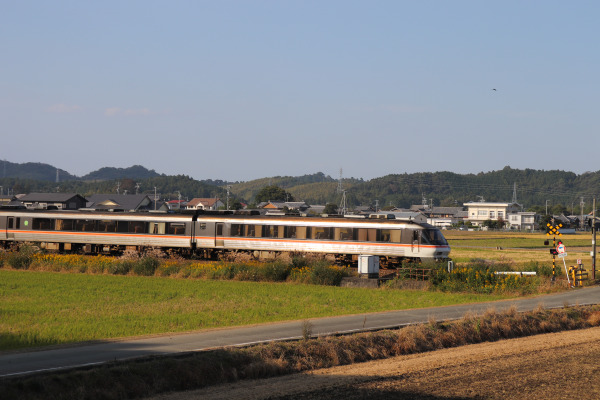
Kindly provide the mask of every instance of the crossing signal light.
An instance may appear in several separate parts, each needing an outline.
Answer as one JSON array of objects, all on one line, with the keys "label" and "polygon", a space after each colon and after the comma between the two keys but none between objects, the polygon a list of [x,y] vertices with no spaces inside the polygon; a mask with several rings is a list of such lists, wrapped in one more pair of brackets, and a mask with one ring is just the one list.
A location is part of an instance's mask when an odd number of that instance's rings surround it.
[{"label": "crossing signal light", "polygon": [[549,250],[551,255],[557,255],[558,253],[556,249],[551,249]]}]

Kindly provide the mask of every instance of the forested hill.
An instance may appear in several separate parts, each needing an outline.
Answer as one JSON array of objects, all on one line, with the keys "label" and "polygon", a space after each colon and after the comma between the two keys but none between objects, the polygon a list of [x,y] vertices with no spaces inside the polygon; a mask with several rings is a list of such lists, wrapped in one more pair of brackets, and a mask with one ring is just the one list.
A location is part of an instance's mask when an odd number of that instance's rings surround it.
[{"label": "forested hill", "polygon": [[[403,174],[393,174],[369,180],[351,178],[342,180],[342,188],[345,192],[348,207],[367,205],[383,207],[408,207],[414,204],[422,204],[423,200],[435,206],[459,206],[469,201],[512,202],[516,184],[516,200],[528,209],[536,207],[540,210],[548,204],[550,210],[561,208],[569,212],[578,210],[583,197],[584,210],[591,209],[592,197],[600,198],[600,171],[580,174],[558,170],[549,171],[528,169],[521,170],[506,167],[502,170],[472,174],[458,174],[450,172],[434,172]],[[190,199],[196,197],[226,197],[227,186],[230,186],[230,198],[251,204],[259,190],[267,186],[274,185],[283,188],[297,200],[303,200],[310,204],[340,203],[339,181],[320,172],[296,177],[288,176],[279,176],[235,183],[209,179],[200,181],[185,175],[166,176],[140,166],[133,166],[129,168],[103,168],[80,178],[59,169],[59,183],[55,182],[56,168],[43,163],[16,164],[5,162],[6,170],[5,178],[0,179],[5,194],[8,188],[13,193],[44,192],[74,192],[86,195],[97,193],[136,192],[154,194],[154,187],[162,199],[176,199],[180,194],[182,199]]]},{"label": "forested hill", "polygon": [[59,180],[69,180],[78,179],[76,176],[72,175],[66,171],[47,164],[34,162],[20,163],[14,163],[4,160],[0,166],[0,177],[5,178],[12,178],[27,179],[45,181],[56,181],[57,171],[58,169]]},{"label": "forested hill", "polygon": [[[351,206],[362,205],[375,205],[376,201],[380,208],[392,206],[399,207],[408,207],[414,204],[422,204],[423,200],[435,206],[453,206],[472,201],[508,202],[512,201],[516,186],[516,200],[527,208],[549,204],[550,207],[561,206],[568,210],[577,209],[583,196],[585,205],[584,209],[590,208],[592,197],[600,198],[600,172],[589,172],[579,175],[572,172],[556,170],[548,171],[528,169],[522,170],[506,167],[502,170],[472,174],[458,174],[450,172],[395,174],[369,180],[342,179],[342,187],[346,192],[347,203]],[[270,184],[279,185],[294,196],[295,200],[303,200],[311,204],[340,203],[342,194],[338,192],[338,182],[329,177],[320,182],[296,183],[287,184],[274,178],[252,181],[237,185],[232,185],[232,193],[242,195],[255,194],[260,188]]]},{"label": "forested hill", "polygon": [[105,167],[81,177],[82,180],[101,180],[120,179],[126,177],[132,179],[139,179],[150,178],[159,176],[161,175],[153,170],[149,170],[142,166],[138,165],[135,165],[128,168],[123,168]]},{"label": "forested hill", "polygon": [[141,179],[161,176],[153,170],[149,170],[142,166],[136,165],[126,168],[105,167],[81,177],[75,176],[64,170],[60,169],[48,164],[31,162],[25,163],[13,163],[6,161],[2,161],[0,168],[0,177],[5,178],[13,178],[44,181],[56,182],[58,170],[58,182],[76,180],[81,180],[85,181],[92,180],[111,180],[124,178],[137,179]]}]

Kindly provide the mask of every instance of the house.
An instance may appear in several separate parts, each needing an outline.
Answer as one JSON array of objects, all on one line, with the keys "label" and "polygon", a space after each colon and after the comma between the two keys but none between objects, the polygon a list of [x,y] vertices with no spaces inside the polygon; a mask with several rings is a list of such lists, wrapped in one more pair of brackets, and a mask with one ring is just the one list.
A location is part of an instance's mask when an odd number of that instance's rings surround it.
[{"label": "house", "polygon": [[299,202],[294,202],[272,201],[268,201],[266,202],[262,202],[257,205],[257,208],[260,208],[268,210],[283,210],[285,209],[295,211],[304,212],[311,207],[304,202],[303,201]]},{"label": "house", "polygon": [[16,197],[11,195],[0,195],[0,206],[3,206],[7,205],[17,198]]},{"label": "house", "polygon": [[427,218],[427,223],[437,227],[450,227],[466,220],[467,216],[467,211],[460,207],[428,207],[421,211]]},{"label": "house", "polygon": [[506,220],[508,214],[520,213],[523,207],[517,203],[485,202],[469,202],[464,204],[467,209],[467,220],[473,224],[478,226],[482,225],[484,221],[489,220],[497,221],[500,220]]},{"label": "house", "polygon": [[19,200],[25,207],[37,209],[50,209],[73,210],[85,207],[87,202],[86,198],[78,194],[72,193],[30,193],[20,197]]},{"label": "house", "polygon": [[187,202],[186,209],[191,210],[217,210],[221,207],[223,207],[226,205],[218,198],[195,198]]},{"label": "house", "polygon": [[508,214],[507,219],[510,228],[520,230],[533,230],[538,228],[538,217],[535,212],[519,212]]},{"label": "house", "polygon": [[98,210],[124,211],[128,212],[145,211],[151,211],[155,210],[160,211],[167,211],[168,207],[165,202],[155,202],[147,194],[96,194],[94,195],[88,196],[88,201],[86,208]]},{"label": "house", "polygon": [[370,215],[376,214],[379,215],[393,215],[395,219],[402,220],[414,221],[418,223],[427,223],[427,217],[423,213],[407,210],[409,211],[382,211],[375,213],[370,213]]},{"label": "house", "polygon": [[170,210],[177,210],[186,209],[186,207],[188,203],[186,200],[171,200],[166,202],[167,205]]}]

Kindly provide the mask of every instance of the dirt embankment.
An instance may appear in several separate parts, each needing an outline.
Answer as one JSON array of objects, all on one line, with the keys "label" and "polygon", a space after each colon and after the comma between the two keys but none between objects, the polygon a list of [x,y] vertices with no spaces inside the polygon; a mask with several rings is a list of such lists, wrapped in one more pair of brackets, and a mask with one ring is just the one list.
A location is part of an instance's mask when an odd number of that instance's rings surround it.
[{"label": "dirt embankment", "polygon": [[596,399],[600,398],[600,327],[582,330],[562,332],[467,346],[364,363],[325,369],[269,379],[246,381],[194,391],[156,396],[152,400],[231,399],[317,399],[321,398],[351,400],[356,399],[476,399],[521,400]]}]

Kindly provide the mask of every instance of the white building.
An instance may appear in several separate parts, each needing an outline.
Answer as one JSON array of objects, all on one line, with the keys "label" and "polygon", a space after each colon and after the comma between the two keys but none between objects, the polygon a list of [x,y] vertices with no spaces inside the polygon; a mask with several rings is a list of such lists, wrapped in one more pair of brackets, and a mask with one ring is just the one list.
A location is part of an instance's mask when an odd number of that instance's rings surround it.
[{"label": "white building", "polygon": [[521,212],[522,207],[519,203],[473,202],[469,202],[464,204],[467,209],[468,216],[467,220],[473,224],[479,226],[486,220],[491,220],[495,221],[502,220],[507,221],[508,215],[511,214],[515,214]]},{"label": "white building", "polygon": [[517,213],[512,213],[508,215],[508,222],[511,229],[526,230],[533,230],[538,228],[538,224],[536,218],[536,212],[519,212]]}]

